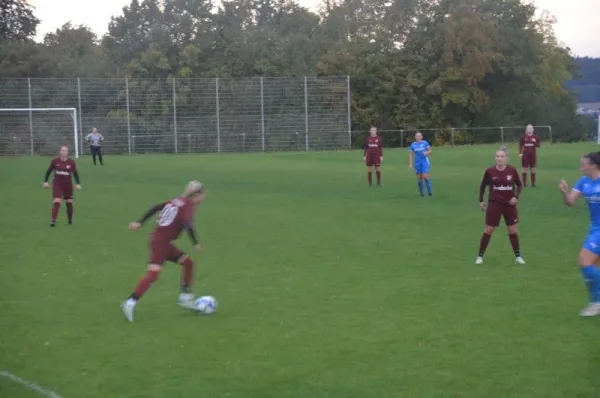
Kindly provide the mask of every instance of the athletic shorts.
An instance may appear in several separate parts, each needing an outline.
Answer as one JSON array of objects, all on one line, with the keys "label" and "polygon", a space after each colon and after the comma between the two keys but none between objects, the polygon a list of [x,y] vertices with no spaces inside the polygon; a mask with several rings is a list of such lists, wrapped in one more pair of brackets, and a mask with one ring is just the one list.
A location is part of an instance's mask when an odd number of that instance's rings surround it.
[{"label": "athletic shorts", "polygon": [[149,259],[149,264],[163,265],[166,261],[177,263],[180,259],[180,258],[186,254],[180,250],[171,243],[169,242],[151,241],[149,245],[150,252]]},{"label": "athletic shorts", "polygon": [[68,199],[73,199],[73,185],[71,184],[60,183],[56,184],[56,183],[52,185],[52,194],[54,199],[58,199],[58,198],[67,200]]},{"label": "athletic shorts", "polygon": [[587,250],[592,252],[597,255],[600,256],[600,231],[589,233],[585,240],[583,246],[583,248]]},{"label": "athletic shorts", "polygon": [[498,227],[502,218],[504,218],[505,224],[508,226],[510,226],[518,223],[518,213],[516,205],[512,205],[508,203],[488,202],[486,211],[485,222],[487,226]]},{"label": "athletic shorts", "polygon": [[430,169],[430,161],[428,157],[423,160],[415,162],[414,166],[415,172],[417,175],[429,173]]},{"label": "athletic shorts", "polygon": [[525,168],[531,168],[536,167],[537,161],[536,156],[537,158],[536,154],[530,154],[524,153],[521,160],[522,162],[522,167]]},{"label": "athletic shorts", "polygon": [[381,157],[379,154],[375,153],[367,153],[366,156],[366,166],[370,167],[372,166],[379,167],[381,164]]}]

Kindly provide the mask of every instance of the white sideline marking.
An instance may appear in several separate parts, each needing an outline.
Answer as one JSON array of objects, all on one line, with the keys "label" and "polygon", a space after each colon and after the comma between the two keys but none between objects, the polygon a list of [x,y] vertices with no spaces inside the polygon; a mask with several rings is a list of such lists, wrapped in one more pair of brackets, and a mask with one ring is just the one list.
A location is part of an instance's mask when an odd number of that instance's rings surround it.
[{"label": "white sideline marking", "polygon": [[0,376],[8,379],[14,382],[22,385],[40,394],[49,398],[62,398],[61,396],[50,390],[46,390],[37,385],[36,384],[23,379],[11,373],[4,370],[0,370]]}]

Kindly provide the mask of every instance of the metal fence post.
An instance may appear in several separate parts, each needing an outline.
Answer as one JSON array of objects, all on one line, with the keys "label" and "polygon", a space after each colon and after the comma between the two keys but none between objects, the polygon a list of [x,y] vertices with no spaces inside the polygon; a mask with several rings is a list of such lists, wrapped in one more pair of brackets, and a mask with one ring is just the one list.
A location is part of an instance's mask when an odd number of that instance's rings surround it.
[{"label": "metal fence post", "polygon": [[[132,150],[132,138],[131,134],[130,117],[130,110],[129,89],[128,78],[125,78],[126,94],[126,108],[127,116],[126,114],[127,127],[128,147],[128,151],[131,156]],[[133,142],[133,146],[135,145]]]},{"label": "metal fence post", "polygon": [[553,126],[548,126],[549,130],[549,140],[551,144],[553,142],[552,127]]},{"label": "metal fence post", "polygon": [[80,78],[77,78],[78,101],[78,114],[79,122],[78,127],[79,125],[80,149],[80,156],[83,155],[83,123],[82,116],[81,93],[81,89]]},{"label": "metal fence post", "polygon": [[264,89],[263,78],[261,75],[260,80],[260,90],[261,112],[261,125],[262,147],[262,152],[265,152],[265,127],[264,106]]},{"label": "metal fence post", "polygon": [[400,130],[401,142],[401,147],[404,147],[404,130],[402,129]]},{"label": "metal fence post", "polygon": [[351,92],[350,77],[348,74],[347,79],[347,119],[348,129],[349,149],[353,148],[352,147],[352,136],[351,127],[352,129],[351,122]]},{"label": "metal fence post", "polygon": [[305,141],[306,151],[310,150],[309,149],[309,142],[308,135],[309,131],[308,106],[308,91],[307,78],[305,75],[304,79],[304,83],[305,111]]},{"label": "metal fence post", "polygon": [[[32,113],[31,109],[29,112],[29,117],[30,139],[30,151],[33,156],[34,153],[34,143]],[[33,108],[32,104],[31,83],[31,78],[28,78],[28,97],[29,109]]]},{"label": "metal fence post", "polygon": [[217,152],[220,153],[221,151],[220,128],[220,119],[219,98],[219,78],[217,77],[215,81],[216,85],[216,109],[217,139]]},{"label": "metal fence post", "polygon": [[172,88],[173,104],[173,119],[174,141],[174,150],[177,155],[178,152],[178,148],[177,127],[177,107],[176,102],[177,104],[176,87],[176,80],[173,76],[172,80],[173,82]]},{"label": "metal fence post", "polygon": [[504,127],[500,127],[501,135],[501,142],[503,145],[505,141],[504,136]]},{"label": "metal fence post", "polygon": [[455,129],[453,128],[451,128],[451,145],[453,145],[454,147],[455,141]]}]

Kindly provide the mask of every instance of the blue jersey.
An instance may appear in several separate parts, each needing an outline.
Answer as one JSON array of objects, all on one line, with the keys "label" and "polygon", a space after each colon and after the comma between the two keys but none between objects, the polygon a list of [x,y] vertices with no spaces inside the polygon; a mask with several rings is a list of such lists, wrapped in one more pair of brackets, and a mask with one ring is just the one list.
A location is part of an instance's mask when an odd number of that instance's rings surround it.
[{"label": "blue jersey", "polygon": [[429,162],[427,157],[424,153],[430,149],[430,145],[427,141],[423,140],[418,142],[416,141],[410,145],[409,150],[414,153],[414,161],[415,165],[420,163]]},{"label": "blue jersey", "polygon": [[590,214],[590,233],[596,234],[600,233],[600,178],[594,180],[590,177],[584,176],[578,180],[572,190],[580,192],[587,202]]}]

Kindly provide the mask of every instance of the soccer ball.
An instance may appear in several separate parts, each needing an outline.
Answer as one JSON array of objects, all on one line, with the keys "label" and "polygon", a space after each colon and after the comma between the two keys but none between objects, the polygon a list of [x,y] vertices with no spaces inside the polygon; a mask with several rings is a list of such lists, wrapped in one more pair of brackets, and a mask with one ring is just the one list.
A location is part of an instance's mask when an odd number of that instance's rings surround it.
[{"label": "soccer ball", "polygon": [[218,305],[217,301],[214,297],[210,296],[203,296],[195,299],[195,305],[198,311],[206,315],[214,314],[217,310]]}]

